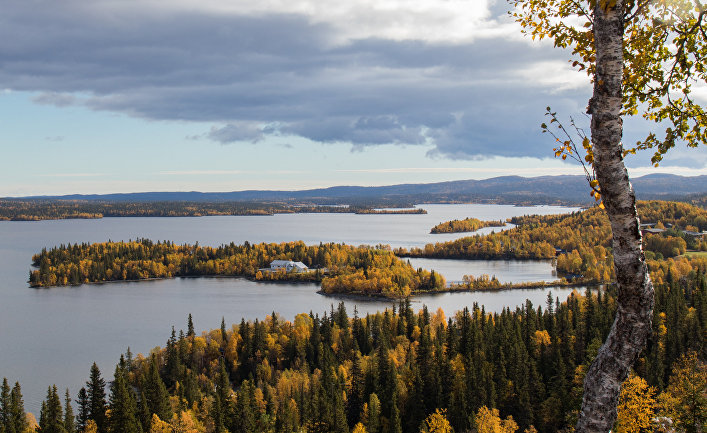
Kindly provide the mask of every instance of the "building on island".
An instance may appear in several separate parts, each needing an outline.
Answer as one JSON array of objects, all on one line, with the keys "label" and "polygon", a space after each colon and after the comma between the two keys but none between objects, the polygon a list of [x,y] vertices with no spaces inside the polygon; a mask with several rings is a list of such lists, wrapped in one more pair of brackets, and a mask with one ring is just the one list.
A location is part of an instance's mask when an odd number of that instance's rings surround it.
[{"label": "building on island", "polygon": [[301,261],[295,262],[291,260],[273,260],[270,264],[270,271],[273,272],[283,270],[286,272],[294,272],[298,273],[302,272],[306,272],[310,269],[303,263]]}]

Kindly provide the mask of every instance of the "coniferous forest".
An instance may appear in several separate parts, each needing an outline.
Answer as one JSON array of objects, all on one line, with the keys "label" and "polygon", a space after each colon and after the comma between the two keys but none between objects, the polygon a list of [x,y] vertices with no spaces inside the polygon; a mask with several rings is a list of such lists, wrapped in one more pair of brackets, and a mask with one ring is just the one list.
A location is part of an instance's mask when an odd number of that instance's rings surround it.
[{"label": "coniferous forest", "polygon": [[[397,432],[439,431],[508,432],[547,432],[570,431],[581,402],[583,376],[612,324],[616,304],[611,287],[604,291],[575,293],[562,303],[549,294],[545,306],[530,305],[492,315],[477,305],[446,318],[444,311],[413,310],[407,300],[392,310],[362,317],[340,305],[320,314],[299,314],[290,322],[273,313],[263,321],[242,322],[197,334],[190,315],[185,330],[173,331],[164,348],[134,357],[129,350],[118,361],[106,396],[102,374],[94,363],[85,387],[73,399],[66,394],[63,405],[56,386],[49,387],[39,418],[39,432]],[[704,338],[707,327],[707,282],[704,262],[698,268],[667,263],[656,277],[656,305],[651,342],[634,367],[636,373],[624,384],[616,432],[650,431],[668,415],[683,431],[699,431],[707,420],[707,369],[704,363]],[[5,380],[0,401],[1,432],[25,431],[19,384],[11,390]]]},{"label": "coniferous forest", "polygon": [[[545,305],[526,303],[520,308],[489,314],[478,304],[447,317],[444,311],[413,310],[407,297],[394,309],[362,317],[340,305],[327,312],[301,313],[290,322],[274,312],[264,320],[244,321],[198,334],[189,316],[185,330],[172,330],[165,347],[137,357],[128,350],[119,360],[108,382],[94,363],[85,386],[74,397],[50,385],[36,424],[40,433],[107,432],[357,432],[387,433],[410,432],[572,432],[581,402],[584,375],[613,323],[616,301],[613,286],[574,293],[563,303],[549,293]],[[707,371],[704,341],[707,330],[707,258],[700,254],[684,255],[685,247],[704,249],[704,241],[687,237],[685,232],[704,230],[704,210],[684,204],[649,202],[640,204],[643,219],[664,230],[646,236],[647,258],[656,292],[652,336],[623,387],[615,432],[681,431],[700,432],[707,426]],[[444,288],[444,279],[432,272],[414,269],[383,246],[373,248],[331,244],[308,246],[302,243],[226,245],[216,248],[143,240],[62,246],[36,254],[30,280],[37,286],[119,279],[197,275],[248,275],[258,279],[296,279],[322,282],[322,289],[375,293],[379,284],[390,284],[382,292],[404,297],[417,290]],[[438,257],[448,254],[529,254],[546,249],[556,255],[558,269],[581,278],[596,271],[595,280],[611,282],[611,258],[605,217],[598,208],[565,216],[525,217],[511,221],[519,227],[500,233],[471,237],[406,253]],[[22,432],[34,429],[34,418],[25,416],[19,383],[11,389],[6,379],[0,397],[0,433]],[[260,272],[270,260],[286,258],[301,261],[318,270],[302,274]],[[465,278],[466,289],[496,288],[492,278]],[[676,248],[673,237],[683,241]]]}]

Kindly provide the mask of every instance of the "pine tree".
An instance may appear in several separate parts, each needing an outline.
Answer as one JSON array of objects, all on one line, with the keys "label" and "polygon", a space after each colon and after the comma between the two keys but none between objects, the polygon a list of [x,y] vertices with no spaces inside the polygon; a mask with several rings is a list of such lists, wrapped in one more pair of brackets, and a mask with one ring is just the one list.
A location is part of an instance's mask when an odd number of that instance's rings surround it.
[{"label": "pine tree", "polygon": [[38,433],[67,433],[64,427],[63,416],[63,412],[58,394],[56,385],[48,388],[46,400],[42,404],[40,414],[39,428]]},{"label": "pine tree", "polygon": [[202,397],[202,394],[197,381],[196,375],[190,370],[189,370],[186,375],[183,388],[184,388],[184,397],[190,405],[197,401],[200,401]]},{"label": "pine tree", "polygon": [[105,381],[101,376],[100,370],[95,362],[94,362],[90,370],[90,377],[86,385],[89,403],[89,408],[88,419],[92,419],[96,424],[98,433],[106,433],[106,400]]},{"label": "pine tree", "polygon": [[[256,433],[256,414],[254,410],[253,397],[254,388],[251,381],[244,381],[237,394],[237,398],[234,411],[233,424],[233,431],[245,433]],[[225,410],[226,405],[222,403],[222,410]]]},{"label": "pine tree", "polygon": [[117,366],[113,383],[111,385],[111,391],[109,409],[110,409],[108,421],[108,433],[141,433],[142,429],[136,415],[137,410],[135,398],[127,383],[124,372],[120,366]]},{"label": "pine tree", "polygon": [[225,319],[222,315],[221,326],[220,325],[221,338],[221,348],[225,348],[227,344],[227,335],[226,330]]},{"label": "pine tree", "polygon": [[24,432],[28,427],[28,423],[26,416],[21,388],[19,382],[16,382],[10,394],[10,421],[11,427],[15,432],[20,433]]},{"label": "pine tree", "polygon": [[166,387],[159,374],[159,370],[156,357],[153,355],[150,361],[150,365],[144,381],[143,391],[145,396],[147,406],[151,414],[156,414],[162,420],[170,420],[172,415],[169,400],[169,396]]},{"label": "pine tree", "polygon": [[369,433],[380,433],[381,426],[380,419],[381,411],[381,407],[380,402],[378,396],[374,393],[369,394],[368,411],[368,421],[366,426]]},{"label": "pine tree", "polygon": [[149,431],[151,425],[153,414],[151,413],[147,404],[145,394],[143,389],[139,397],[137,404],[137,416],[141,424],[143,431]]},{"label": "pine tree", "polygon": [[188,324],[187,329],[188,327],[187,333],[187,337],[191,338],[195,337],[195,333],[194,326],[191,313],[189,313],[188,318]]},{"label": "pine tree", "polygon": [[402,433],[402,425],[401,421],[400,412],[398,408],[397,389],[393,394],[393,398],[391,402],[390,433]]},{"label": "pine tree", "polygon": [[[217,408],[221,417],[224,419],[224,427],[227,427],[232,417],[233,409],[231,405],[231,396],[232,390],[228,374],[223,361],[221,359],[219,373],[215,381],[216,390],[216,396]],[[248,382],[244,381],[240,388],[244,388]]]},{"label": "pine tree", "polygon": [[74,433],[76,430],[75,423],[75,419],[73,411],[71,404],[71,400],[68,387],[65,393],[64,423],[64,427],[67,433]]},{"label": "pine tree", "polygon": [[78,432],[83,432],[86,427],[86,423],[90,418],[90,401],[85,387],[82,387],[78,393],[77,399],[78,411],[76,417],[76,427]]},{"label": "pine tree", "polygon": [[347,396],[347,401],[348,409],[347,414],[348,424],[353,425],[357,422],[363,406],[363,395],[365,383],[365,380],[361,366],[361,354],[357,351],[354,355],[352,366],[351,388]]},{"label": "pine tree", "polygon": [[11,423],[11,400],[10,396],[11,392],[7,379],[3,378],[2,386],[0,389],[0,432],[9,433],[15,433]]},{"label": "pine tree", "polygon": [[[166,364],[165,368],[166,372],[165,385],[170,388],[174,386],[181,376],[183,368],[178,352],[176,335],[174,327],[172,327],[171,336],[167,343],[166,354]],[[158,412],[159,419],[170,419],[168,418],[162,418]]]}]

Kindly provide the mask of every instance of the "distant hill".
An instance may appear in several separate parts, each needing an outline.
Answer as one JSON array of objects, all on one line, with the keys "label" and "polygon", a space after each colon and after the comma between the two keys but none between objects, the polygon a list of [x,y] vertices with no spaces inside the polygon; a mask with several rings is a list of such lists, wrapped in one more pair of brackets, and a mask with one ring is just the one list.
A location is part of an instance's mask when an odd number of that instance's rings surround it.
[{"label": "distant hill", "polygon": [[[306,202],[318,204],[412,203],[457,201],[524,204],[589,203],[594,201],[589,195],[589,188],[583,176],[562,175],[535,177],[506,176],[480,180],[464,180],[423,184],[403,184],[377,187],[345,186],[295,191],[253,190],[226,192],[149,192],[110,194],[47,196],[24,197],[23,199],[50,199],[125,202],[186,201],[193,202],[237,202],[241,201],[256,202]],[[667,174],[651,174],[631,180],[639,199],[679,199],[687,196],[707,193],[707,176],[686,177]]]}]

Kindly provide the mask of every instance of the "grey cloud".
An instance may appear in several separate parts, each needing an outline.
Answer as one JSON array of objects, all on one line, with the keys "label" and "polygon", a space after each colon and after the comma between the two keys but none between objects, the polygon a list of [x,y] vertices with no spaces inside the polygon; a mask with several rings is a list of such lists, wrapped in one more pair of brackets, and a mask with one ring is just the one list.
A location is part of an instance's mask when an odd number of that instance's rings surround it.
[{"label": "grey cloud", "polygon": [[213,127],[208,134],[209,139],[225,144],[244,141],[254,143],[261,141],[264,137],[263,129],[254,124],[242,124],[238,125],[234,124],[229,124],[220,128]]},{"label": "grey cloud", "polygon": [[52,105],[58,107],[63,107],[75,104],[77,99],[72,95],[63,93],[49,92],[45,92],[38,95],[33,98],[33,102],[44,105]]},{"label": "grey cloud", "polygon": [[468,44],[432,44],[419,41],[357,40],[343,46],[332,45],[335,30],[323,24],[312,24],[304,16],[271,14],[253,17],[199,13],[157,13],[135,9],[117,12],[88,7],[90,2],[64,1],[61,8],[39,8],[33,2],[7,2],[0,17],[0,79],[10,89],[42,92],[34,101],[52,105],[81,104],[96,110],[107,110],[149,119],[211,122],[217,125],[204,136],[221,144],[239,141],[257,142],[272,134],[301,136],[320,142],[345,142],[360,148],[387,143],[436,144],[434,155],[455,158],[475,158],[495,155],[548,156],[553,145],[538,131],[545,105],[575,113],[584,110],[587,92],[561,91],[550,95],[550,89],[519,79],[517,72],[533,61],[564,59],[566,54],[550,48],[533,48],[521,42],[487,38]]}]

